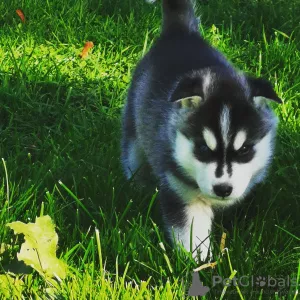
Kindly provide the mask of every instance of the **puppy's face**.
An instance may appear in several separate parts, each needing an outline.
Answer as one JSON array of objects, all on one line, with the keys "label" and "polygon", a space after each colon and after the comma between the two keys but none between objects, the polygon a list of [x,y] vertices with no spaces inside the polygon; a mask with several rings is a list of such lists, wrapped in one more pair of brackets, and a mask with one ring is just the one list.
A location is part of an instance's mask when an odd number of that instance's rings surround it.
[{"label": "puppy's face", "polygon": [[[213,201],[233,202],[244,197],[253,185],[262,180],[273,153],[273,144],[276,127],[276,119],[272,112],[266,104],[264,99],[258,96],[253,96],[234,83],[226,82],[225,87],[221,84],[215,91],[211,91],[209,95],[201,95],[193,100],[192,109],[187,110],[187,117],[184,123],[177,131],[174,146],[174,157],[177,163],[188,177],[196,182],[202,194]],[[199,106],[195,105],[195,99],[199,101]]]}]

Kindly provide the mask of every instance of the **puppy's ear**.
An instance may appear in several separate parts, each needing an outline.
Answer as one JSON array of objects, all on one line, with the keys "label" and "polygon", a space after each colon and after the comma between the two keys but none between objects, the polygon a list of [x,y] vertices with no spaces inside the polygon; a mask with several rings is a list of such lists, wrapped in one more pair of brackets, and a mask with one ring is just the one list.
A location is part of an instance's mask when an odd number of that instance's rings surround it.
[{"label": "puppy's ear", "polygon": [[186,77],[179,82],[173,93],[171,97],[171,102],[175,103],[176,107],[181,108],[196,108],[198,107],[202,104],[203,100],[203,96],[202,79],[199,77]]},{"label": "puppy's ear", "polygon": [[189,108],[191,109],[199,107],[203,101],[203,100],[204,99],[199,96],[192,96],[188,97],[177,100],[174,102],[177,108]]},{"label": "puppy's ear", "polygon": [[250,87],[251,93],[251,95],[256,106],[260,107],[266,104],[268,100],[270,100],[281,104],[283,102],[282,101],[278,96],[274,90],[270,82],[262,78],[258,78],[248,77],[248,83]]}]

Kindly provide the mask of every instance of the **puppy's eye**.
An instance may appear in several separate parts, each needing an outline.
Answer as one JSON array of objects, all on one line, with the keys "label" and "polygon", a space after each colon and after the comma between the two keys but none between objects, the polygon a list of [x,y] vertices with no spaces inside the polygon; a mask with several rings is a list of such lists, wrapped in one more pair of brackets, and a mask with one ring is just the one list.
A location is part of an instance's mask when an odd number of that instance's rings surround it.
[{"label": "puppy's eye", "polygon": [[253,145],[243,145],[237,152],[239,156],[243,156],[248,154],[253,148]]},{"label": "puppy's eye", "polygon": [[211,151],[209,147],[204,143],[203,143],[201,144],[200,144],[198,148],[201,153],[206,153],[210,151]]},{"label": "puppy's eye", "polygon": [[214,154],[213,152],[208,146],[205,142],[205,141],[201,140],[203,141],[197,141],[199,142],[195,143],[194,153],[197,159],[201,161],[209,161],[213,158]]}]

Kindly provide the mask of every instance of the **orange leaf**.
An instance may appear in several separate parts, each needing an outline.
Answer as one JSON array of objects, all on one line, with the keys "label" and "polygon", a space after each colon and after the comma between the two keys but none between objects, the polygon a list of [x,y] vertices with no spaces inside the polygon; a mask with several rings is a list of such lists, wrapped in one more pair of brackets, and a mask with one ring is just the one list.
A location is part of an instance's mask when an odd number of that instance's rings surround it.
[{"label": "orange leaf", "polygon": [[89,50],[94,46],[93,42],[89,41],[88,40],[85,44],[83,49],[80,55],[82,59],[86,58],[88,55]]},{"label": "orange leaf", "polygon": [[25,23],[25,17],[22,11],[23,10],[17,9],[16,12],[20,18],[23,23]]}]

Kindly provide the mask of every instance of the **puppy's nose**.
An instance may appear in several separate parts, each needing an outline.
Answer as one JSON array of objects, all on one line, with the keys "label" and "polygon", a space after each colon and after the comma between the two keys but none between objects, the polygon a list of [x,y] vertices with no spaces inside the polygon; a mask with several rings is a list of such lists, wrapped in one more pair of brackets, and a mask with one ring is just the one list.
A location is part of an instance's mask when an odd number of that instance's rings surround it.
[{"label": "puppy's nose", "polygon": [[218,184],[220,185],[215,185],[213,188],[215,194],[220,197],[224,198],[229,196],[232,192],[233,189],[232,186],[225,184]]}]

